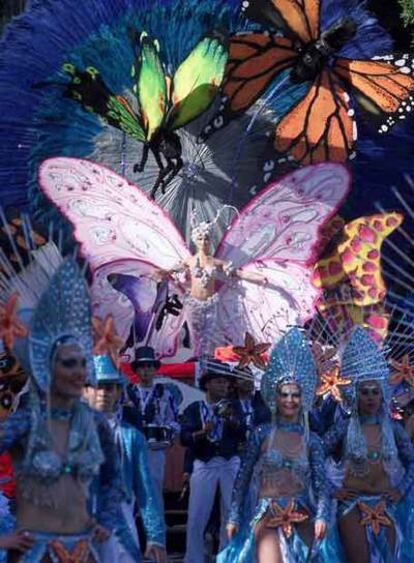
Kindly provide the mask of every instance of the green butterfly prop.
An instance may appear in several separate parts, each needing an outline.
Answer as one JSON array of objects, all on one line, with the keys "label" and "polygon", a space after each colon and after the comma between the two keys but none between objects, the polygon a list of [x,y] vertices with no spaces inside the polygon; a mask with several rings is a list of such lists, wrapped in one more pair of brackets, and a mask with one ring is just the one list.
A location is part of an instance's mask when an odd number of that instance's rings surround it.
[{"label": "green butterfly prop", "polygon": [[[108,124],[119,129],[136,140],[144,143],[141,162],[134,166],[134,172],[142,172],[146,166],[149,150],[153,153],[159,169],[159,173],[151,192],[152,199],[160,186],[163,194],[167,185],[178,173],[183,165],[181,140],[175,131],[186,125],[198,117],[209,108],[221,87],[228,56],[227,44],[223,35],[215,32],[204,37],[180,65],[171,80],[165,73],[159,54],[159,43],[143,32],[139,38],[139,52],[131,72],[138,104],[138,112],[134,110],[126,98],[112,92],[105,83],[98,69],[89,66],[83,71],[68,63],[63,65],[63,69],[71,78],[64,95],[80,103],[84,110],[99,115]],[[166,165],[162,162],[161,154],[166,159]]]}]

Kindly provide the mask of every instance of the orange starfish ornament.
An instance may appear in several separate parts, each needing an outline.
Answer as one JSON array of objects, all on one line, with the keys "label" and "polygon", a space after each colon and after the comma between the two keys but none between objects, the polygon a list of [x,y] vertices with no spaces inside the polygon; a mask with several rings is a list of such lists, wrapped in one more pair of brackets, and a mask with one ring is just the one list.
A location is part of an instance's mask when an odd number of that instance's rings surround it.
[{"label": "orange starfish ornament", "polygon": [[266,363],[262,356],[270,347],[271,343],[262,343],[256,344],[252,335],[248,332],[246,332],[244,346],[234,346],[233,351],[240,359],[238,366],[239,369],[246,367],[251,363],[260,370],[265,370],[266,366]]},{"label": "orange starfish ornament", "polygon": [[285,508],[281,507],[275,502],[271,502],[270,509],[273,515],[266,523],[266,527],[273,528],[281,527],[284,534],[288,539],[292,534],[294,525],[304,521],[309,518],[308,514],[301,512],[295,512],[295,503],[291,499]]},{"label": "orange starfish ornament", "polygon": [[342,402],[340,387],[348,385],[351,383],[351,379],[341,378],[339,372],[339,367],[335,367],[320,377],[321,383],[316,392],[317,396],[324,395],[329,392],[334,398],[338,402]]},{"label": "orange starfish ornament", "polygon": [[10,296],[8,300],[4,305],[0,305],[0,339],[2,339],[6,349],[12,349],[16,337],[23,337],[27,336],[28,332],[26,328],[17,317],[18,293],[14,292]]},{"label": "orange starfish ornament", "polygon": [[414,366],[410,362],[409,354],[405,354],[400,362],[396,360],[391,359],[390,364],[394,371],[393,372],[390,377],[390,382],[392,385],[396,385],[404,381],[408,383],[411,387],[414,387]]},{"label": "orange starfish ornament", "polygon": [[100,355],[109,354],[114,364],[118,366],[119,361],[118,354],[119,349],[123,346],[123,341],[116,333],[112,316],[108,315],[104,321],[96,317],[92,317],[92,324],[94,331],[95,343],[93,351],[94,355]]},{"label": "orange starfish ornament", "polygon": [[88,540],[82,540],[78,541],[72,551],[66,549],[60,541],[56,540],[52,540],[49,544],[53,551],[53,555],[55,555],[59,563],[87,563],[89,560],[89,555],[90,553]]},{"label": "orange starfish ornament", "polygon": [[390,518],[387,515],[385,511],[386,509],[386,504],[384,500],[372,507],[362,502],[358,502],[358,507],[360,510],[362,515],[361,519],[360,524],[364,526],[371,526],[372,530],[375,535],[379,534],[381,526],[386,527],[390,527],[392,523]]}]

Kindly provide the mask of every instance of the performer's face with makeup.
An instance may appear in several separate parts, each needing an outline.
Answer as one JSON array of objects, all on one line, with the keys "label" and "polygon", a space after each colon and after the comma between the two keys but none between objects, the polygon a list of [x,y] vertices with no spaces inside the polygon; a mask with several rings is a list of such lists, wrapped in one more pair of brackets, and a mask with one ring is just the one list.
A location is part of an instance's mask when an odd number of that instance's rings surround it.
[{"label": "performer's face with makeup", "polygon": [[280,387],[277,391],[277,396],[276,400],[278,413],[281,418],[290,421],[297,421],[302,403],[302,397],[300,388],[295,383],[288,383],[280,386]]},{"label": "performer's face with makeup", "polygon": [[195,241],[195,245],[196,243],[197,250],[202,251],[206,253],[209,253],[210,249],[210,239],[209,235],[205,234],[200,234],[196,237]]},{"label": "performer's face with makeup", "polygon": [[86,358],[84,353],[80,347],[74,344],[69,344],[65,345],[61,345],[56,352],[53,369],[53,373],[51,389],[52,394],[60,396],[61,398],[76,399],[81,397],[86,380]]},{"label": "performer's face with makeup", "polygon": [[378,382],[374,381],[366,381],[361,384],[358,389],[358,405],[359,413],[363,415],[369,416],[376,415],[381,405],[382,397],[382,392]]}]

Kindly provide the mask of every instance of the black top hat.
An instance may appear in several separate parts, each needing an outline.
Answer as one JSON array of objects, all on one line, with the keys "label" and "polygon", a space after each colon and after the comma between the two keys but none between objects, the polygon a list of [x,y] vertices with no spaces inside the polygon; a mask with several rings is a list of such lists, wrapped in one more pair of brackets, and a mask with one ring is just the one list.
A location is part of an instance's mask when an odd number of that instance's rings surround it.
[{"label": "black top hat", "polygon": [[221,378],[225,378],[229,379],[233,376],[233,372],[230,365],[214,358],[212,358],[204,361],[203,363],[204,371],[202,375],[199,380],[199,388],[204,391],[206,391],[205,384],[209,381],[213,379]]},{"label": "black top hat", "polygon": [[155,352],[153,348],[149,346],[143,346],[135,349],[134,356],[134,360],[130,363],[133,370],[149,366],[153,367],[157,369],[161,366],[161,362],[155,356]]}]

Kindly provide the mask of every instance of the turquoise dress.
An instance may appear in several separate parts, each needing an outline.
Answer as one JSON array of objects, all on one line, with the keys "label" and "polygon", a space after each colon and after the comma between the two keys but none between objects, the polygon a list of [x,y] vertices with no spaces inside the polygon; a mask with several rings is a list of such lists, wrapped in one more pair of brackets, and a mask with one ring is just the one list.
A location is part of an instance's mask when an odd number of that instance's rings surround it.
[{"label": "turquoise dress", "polygon": [[[312,519],[322,520],[328,523],[331,510],[331,503],[324,468],[325,455],[321,441],[313,432],[306,436],[303,425],[278,422],[276,426],[268,424],[257,427],[250,437],[234,487],[229,523],[237,525],[238,532],[226,549],[221,552],[218,558],[218,563],[252,563],[256,562],[255,530],[265,516],[271,509],[272,502],[276,502],[279,507],[284,508],[293,500],[295,511],[304,512]],[[299,491],[292,496],[273,498],[260,495],[253,517],[248,519],[245,504],[250,483],[255,469],[260,486],[282,469],[287,469],[292,475],[296,482],[300,484]],[[284,563],[303,562],[308,561],[309,550],[293,525],[292,534],[288,538],[280,527],[274,530],[278,536]],[[296,433],[302,437],[303,445],[302,452],[295,457],[283,457],[282,453],[272,446],[271,441],[274,431]],[[319,543],[313,543],[312,552],[317,558]],[[271,443],[266,448],[266,440]]]}]

